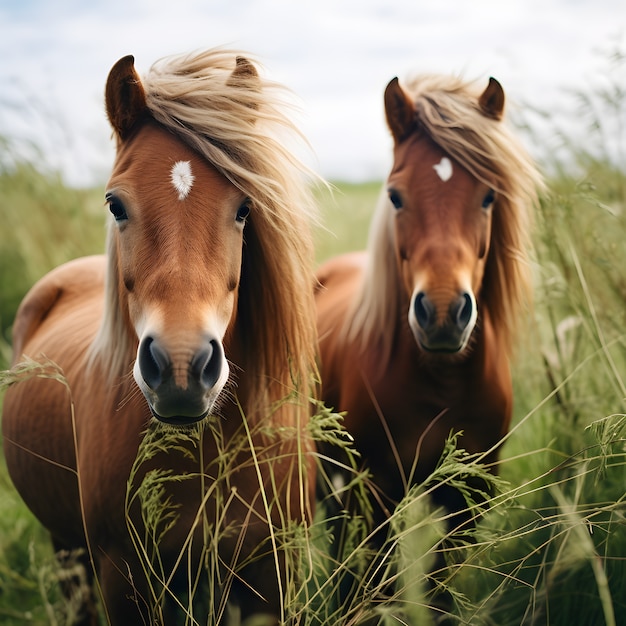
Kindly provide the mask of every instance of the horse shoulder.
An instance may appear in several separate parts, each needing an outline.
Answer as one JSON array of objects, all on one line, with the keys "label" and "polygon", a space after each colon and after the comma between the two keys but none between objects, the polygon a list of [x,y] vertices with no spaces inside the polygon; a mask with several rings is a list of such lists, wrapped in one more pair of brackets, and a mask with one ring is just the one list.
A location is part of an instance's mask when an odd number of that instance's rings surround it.
[{"label": "horse shoulder", "polygon": [[[58,540],[73,545],[82,538],[82,521],[79,507],[75,474],[77,468],[71,400],[78,388],[74,383],[84,370],[84,355],[100,318],[104,279],[104,257],[89,257],[69,262],[51,271],[33,286],[20,305],[14,326],[14,362],[20,362],[26,354],[30,359],[44,363],[44,368],[51,361],[60,366],[68,384],[60,384],[54,373],[46,370],[33,376],[27,373],[24,379],[7,389],[3,406],[2,425],[5,459],[14,484],[33,512]],[[91,402],[97,407],[99,401],[92,393]]]},{"label": "horse shoulder", "polygon": [[[69,262],[54,269],[33,286],[20,305],[14,324],[13,341],[13,364],[28,360],[41,364],[42,369],[27,367],[22,374],[15,368],[19,383],[8,388],[4,400],[2,425],[7,449],[7,438],[14,442],[8,455],[16,457],[16,464],[26,466],[34,461],[31,455],[22,456],[22,449],[31,450],[42,457],[60,465],[72,467],[74,463],[71,399],[77,400],[77,393],[83,388],[77,382],[85,378],[87,350],[96,332],[101,318],[104,283],[104,257],[88,257]],[[94,392],[89,391],[90,401],[98,405]],[[46,465],[46,473],[51,474],[50,466]]]}]

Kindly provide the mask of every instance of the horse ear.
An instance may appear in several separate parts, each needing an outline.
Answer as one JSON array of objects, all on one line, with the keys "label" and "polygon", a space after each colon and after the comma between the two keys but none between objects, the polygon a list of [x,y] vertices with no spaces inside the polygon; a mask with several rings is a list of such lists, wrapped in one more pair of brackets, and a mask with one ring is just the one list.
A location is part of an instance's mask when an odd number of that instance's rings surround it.
[{"label": "horse ear", "polygon": [[254,80],[258,79],[258,73],[254,65],[247,58],[240,56],[236,56],[236,66],[231,75],[231,79],[237,80],[239,79],[250,80]]},{"label": "horse ear", "polygon": [[395,142],[399,143],[409,135],[416,127],[416,115],[413,103],[401,87],[397,77],[390,81],[385,90],[384,97],[385,110],[387,122]]},{"label": "horse ear", "polygon": [[[258,72],[252,62],[246,58],[241,56],[236,56],[236,65],[228,80],[227,84],[232,87],[243,88],[254,91],[260,91],[261,83]],[[250,100],[244,101],[250,109],[257,110],[258,104]]]},{"label": "horse ear", "polygon": [[129,134],[140,117],[144,115],[147,109],[145,93],[139,76],[134,67],[134,58],[131,54],[119,60],[110,71],[105,88],[105,99],[108,118],[114,130],[120,139],[125,139]]},{"label": "horse ear", "polygon": [[504,91],[500,83],[495,78],[490,77],[488,86],[479,98],[479,104],[481,109],[485,115],[496,120],[502,119],[504,111],[505,99]]}]

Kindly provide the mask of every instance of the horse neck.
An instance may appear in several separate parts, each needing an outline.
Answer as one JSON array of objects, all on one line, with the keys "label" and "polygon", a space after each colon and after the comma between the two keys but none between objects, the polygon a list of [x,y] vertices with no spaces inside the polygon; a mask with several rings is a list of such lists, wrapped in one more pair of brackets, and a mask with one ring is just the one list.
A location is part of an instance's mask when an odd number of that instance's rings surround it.
[{"label": "horse neck", "polygon": [[259,379],[264,378],[259,371],[254,357],[245,347],[244,336],[239,322],[235,319],[227,331],[224,340],[224,350],[230,366],[230,388],[221,406],[220,413],[230,423],[227,430],[234,429],[242,424],[242,417],[246,420],[247,426],[254,430],[259,424],[265,420],[269,412],[269,405],[278,398],[271,398],[267,390],[267,386]]},{"label": "horse neck", "polygon": [[392,347],[403,325],[402,317],[408,310],[408,299],[405,303],[404,291],[395,258],[395,252],[393,244],[393,233],[388,212],[385,207],[386,195],[383,188],[370,230],[368,246],[367,263],[360,286],[356,293],[353,306],[347,317],[343,335],[350,341],[359,344],[364,354],[375,346],[382,362],[387,363],[391,355]]}]

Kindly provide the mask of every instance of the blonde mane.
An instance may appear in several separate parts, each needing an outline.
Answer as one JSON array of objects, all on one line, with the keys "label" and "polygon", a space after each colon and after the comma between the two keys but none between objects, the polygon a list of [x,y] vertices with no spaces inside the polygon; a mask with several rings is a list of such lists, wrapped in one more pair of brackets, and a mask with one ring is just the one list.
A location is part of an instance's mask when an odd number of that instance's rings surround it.
[{"label": "blonde mane", "polygon": [[[497,200],[493,210],[491,245],[479,298],[479,307],[485,307],[490,313],[495,329],[508,354],[512,353],[521,312],[528,309],[532,301],[530,262],[532,210],[543,181],[533,162],[519,141],[502,122],[497,122],[485,116],[478,106],[481,89],[457,77],[426,75],[413,78],[403,87],[414,103],[419,132],[424,132],[447,153],[479,180],[495,190]],[[402,286],[397,271],[392,223],[393,211],[387,196],[383,193],[378,204],[370,231],[368,264],[360,292],[357,296],[351,321],[345,331],[352,338],[367,344],[376,343],[385,357],[389,358],[392,346],[394,326],[390,322],[407,312],[400,311]]]},{"label": "blonde mane", "polygon": [[[249,55],[222,49],[212,50],[162,59],[154,64],[142,81],[149,113],[158,122],[203,156],[251,199],[253,208],[246,227],[241,283],[239,291],[236,330],[242,334],[246,363],[235,363],[235,369],[244,371],[258,409],[281,399],[294,388],[306,393],[315,367],[316,338],[313,294],[313,247],[309,224],[316,214],[310,182],[314,175],[285,146],[285,138],[302,136],[283,111],[287,105],[287,89],[261,77],[231,77],[238,57]],[[135,357],[136,341],[121,307],[114,235],[109,229],[108,240],[109,261],[105,315],[91,353],[116,376],[126,375]]]}]

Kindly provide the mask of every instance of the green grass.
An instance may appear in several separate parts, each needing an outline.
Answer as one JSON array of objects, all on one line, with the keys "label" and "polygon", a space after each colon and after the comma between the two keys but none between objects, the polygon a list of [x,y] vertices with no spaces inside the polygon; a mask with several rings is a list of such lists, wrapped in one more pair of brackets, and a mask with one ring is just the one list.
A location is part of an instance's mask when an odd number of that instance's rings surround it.
[{"label": "green grass", "polygon": [[[614,89],[576,95],[589,130],[584,144],[565,137],[565,160],[547,163],[550,178],[535,219],[535,308],[514,367],[515,406],[513,428],[502,450],[501,483],[471,542],[453,536],[447,544],[447,568],[438,579],[453,599],[458,622],[475,625],[564,624],[626,624],[626,318],[626,160],[615,159],[615,149],[601,149],[610,135],[624,155],[626,139],[616,131],[615,117],[626,120],[626,95]],[[334,624],[341,608],[354,617],[368,615],[381,624],[430,623],[427,575],[442,537],[440,513],[429,508],[426,484],[412,491],[390,522],[392,552],[373,576],[361,520],[349,521],[343,561],[355,574],[355,596],[348,607],[336,604],[336,588],[343,574],[328,557],[329,532],[321,506],[309,534],[290,528],[292,546],[308,555],[305,584],[293,583],[288,592],[294,624]],[[34,165],[22,164],[0,172],[0,217],[7,226],[0,234],[0,311],[4,340],[0,345],[0,359],[8,355],[10,321],[20,297],[38,276],[68,258],[103,249],[102,190],[79,191],[65,188],[57,177],[41,174]],[[62,624],[66,610],[56,589],[53,555],[46,536],[13,490],[4,465],[0,463],[0,624]],[[365,246],[369,223],[382,183],[364,184],[337,183],[333,196],[320,192],[322,230],[316,231],[317,261]],[[396,579],[397,596],[381,607],[371,602],[383,571],[382,579]],[[441,468],[448,480],[456,480],[462,468],[457,464],[462,452],[450,445],[448,460]],[[325,436],[336,428],[336,416],[322,412],[313,423],[318,437]],[[624,58],[617,55],[611,68],[614,85],[623,85]],[[355,485],[364,489],[364,477],[356,476]],[[472,471],[483,471],[474,462]]]},{"label": "green grass", "polygon": [[382,182],[351,183],[339,181],[335,181],[330,190],[323,188],[316,190],[320,207],[320,218],[321,226],[315,231],[316,253],[317,261],[321,262],[344,252],[361,250],[366,247],[370,220],[374,210],[377,198],[382,189]]}]

